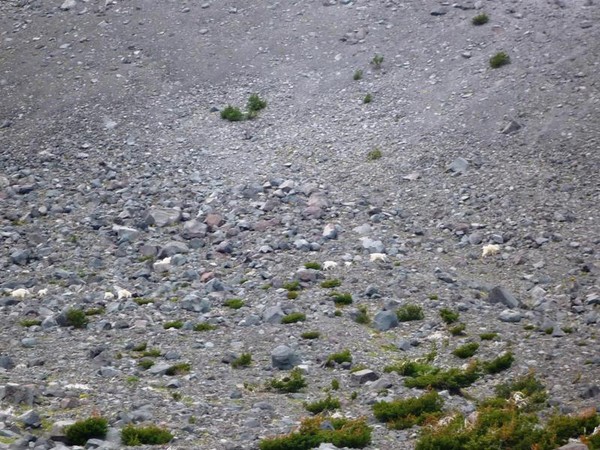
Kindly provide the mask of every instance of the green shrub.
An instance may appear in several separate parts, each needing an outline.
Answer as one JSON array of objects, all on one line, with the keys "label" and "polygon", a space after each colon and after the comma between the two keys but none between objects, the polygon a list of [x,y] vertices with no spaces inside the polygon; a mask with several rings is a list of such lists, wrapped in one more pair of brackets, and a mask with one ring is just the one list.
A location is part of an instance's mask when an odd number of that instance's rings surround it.
[{"label": "green shrub", "polygon": [[476,364],[472,364],[465,370],[457,368],[452,368],[444,370],[439,370],[414,377],[405,379],[405,386],[410,387],[424,389],[449,390],[454,393],[459,392],[461,388],[469,386],[479,379],[481,375]]},{"label": "green shrub", "polygon": [[495,392],[498,397],[508,399],[517,391],[526,396],[527,402],[530,410],[537,405],[544,404],[548,397],[544,384],[537,380],[534,373],[530,372],[529,374],[519,377],[510,383],[503,383],[495,387]]},{"label": "green shrub", "polygon": [[492,68],[498,68],[511,63],[510,58],[508,54],[504,52],[499,52],[490,58],[489,63]]},{"label": "green shrub", "polygon": [[382,153],[380,149],[376,148],[372,150],[367,154],[367,160],[370,161],[374,161],[382,158]]},{"label": "green shrub", "polygon": [[[259,450],[309,450],[320,446],[321,443],[332,443],[335,447],[359,448],[363,448],[371,443],[371,435],[372,431],[363,418],[354,420],[347,419],[327,418],[318,415],[317,417],[304,419],[301,424],[298,430],[289,434],[282,436],[264,439],[259,442]],[[325,421],[331,426],[323,427]]]},{"label": "green shrub", "polygon": [[400,307],[396,312],[399,322],[415,321],[424,319],[424,314],[421,307],[417,305],[412,304],[408,304]]},{"label": "green shrub", "polygon": [[358,69],[354,72],[353,79],[355,81],[357,81],[362,79],[363,77],[363,71],[359,69]]},{"label": "green shrub", "polygon": [[484,13],[482,13],[472,18],[472,24],[478,26],[486,24],[489,20],[489,16]]},{"label": "green shrub", "polygon": [[288,291],[286,296],[287,296],[288,299],[293,300],[298,298],[299,294],[299,292],[297,291]]},{"label": "green shrub", "polygon": [[191,365],[188,363],[179,363],[169,367],[166,371],[165,374],[169,376],[179,375],[189,373],[191,369]]},{"label": "green shrub", "polygon": [[283,283],[283,288],[289,291],[299,291],[301,288],[299,281],[295,280],[294,281],[288,282],[284,284]]},{"label": "green shrub", "polygon": [[495,374],[505,370],[511,367],[511,366],[514,361],[514,355],[510,352],[508,352],[498,357],[493,360],[484,363],[484,370],[489,374]]},{"label": "green shrub", "polygon": [[376,69],[380,69],[384,60],[384,57],[381,55],[375,54],[375,55],[371,61],[371,65]]},{"label": "green shrub", "polygon": [[72,445],[84,446],[89,439],[105,439],[108,429],[108,423],[107,419],[100,417],[91,417],[81,421],[76,422],[72,425],[66,427],[65,432],[66,437],[69,444]]},{"label": "green shrub", "polygon": [[150,445],[160,445],[168,443],[173,439],[173,435],[167,430],[153,425],[142,427],[138,427],[130,424],[123,428],[121,432],[121,440],[123,444],[127,446]]},{"label": "green shrub", "polygon": [[249,98],[247,104],[247,108],[249,112],[257,112],[267,107],[267,102],[259,97],[258,94],[252,94]]},{"label": "green shrub", "polygon": [[148,349],[144,351],[143,352],[141,356],[144,357],[158,357],[162,355],[162,353],[160,349],[156,348],[151,348],[153,349]]},{"label": "green shrub", "polygon": [[133,301],[137,304],[141,306],[144,305],[151,303],[155,302],[153,301],[155,300],[151,299],[139,297],[140,298],[134,298]]},{"label": "green shrub", "polygon": [[252,361],[252,357],[251,353],[242,353],[238,358],[234,359],[231,363],[232,368],[237,368],[246,367],[250,366]]},{"label": "green shrub", "polygon": [[163,326],[164,329],[170,329],[174,328],[176,329],[180,329],[182,328],[184,324],[183,321],[179,320],[175,320],[177,321],[173,321],[165,322]]},{"label": "green shrub", "polygon": [[225,300],[224,305],[224,306],[228,307],[232,309],[239,309],[243,307],[245,303],[242,299],[236,298],[233,298]]},{"label": "green shrub", "polygon": [[193,330],[197,332],[211,331],[217,329],[217,326],[209,323],[207,322],[201,322],[203,323],[199,323],[194,326]]},{"label": "green shrub", "polygon": [[318,339],[320,336],[320,332],[316,331],[308,331],[302,333],[301,336],[304,339],[310,340],[314,339]]},{"label": "green shrub", "polygon": [[88,320],[83,310],[76,308],[69,308],[66,313],[66,321],[69,326],[73,326],[74,328],[81,329],[86,327],[88,323]]},{"label": "green shrub", "polygon": [[340,386],[340,384],[339,380],[334,378],[331,382],[331,389],[334,390],[339,390]]},{"label": "green shrub", "polygon": [[452,352],[454,355],[462,359],[470,358],[476,353],[479,348],[479,343],[471,342],[458,347]]},{"label": "green shrub", "polygon": [[450,324],[454,323],[459,320],[458,319],[459,317],[459,313],[451,310],[447,308],[442,308],[439,313],[441,318],[446,324]]},{"label": "green shrub", "polygon": [[417,424],[422,424],[429,415],[441,411],[444,402],[437,392],[430,392],[420,397],[396,400],[389,402],[384,401],[378,402],[373,405],[373,411],[375,416],[379,421],[388,423],[389,427],[395,429],[402,429],[409,428]]},{"label": "green shrub", "polygon": [[301,369],[295,368],[290,372],[289,376],[286,376],[280,379],[274,379],[269,382],[269,387],[279,392],[284,393],[293,393],[297,392],[303,388],[307,386],[306,380],[302,375]]},{"label": "green shrub", "polygon": [[26,327],[38,326],[41,325],[42,321],[38,319],[22,319],[19,323],[21,326]]},{"label": "green shrub", "polygon": [[425,362],[414,360],[403,360],[394,364],[384,367],[384,372],[388,373],[395,372],[402,376],[417,377],[425,375],[439,372],[439,368],[436,367]]},{"label": "green shrub", "polygon": [[362,305],[358,307],[358,313],[353,320],[357,323],[366,325],[370,323],[370,316],[369,318],[367,307],[364,305]]},{"label": "green shrub", "polygon": [[321,270],[322,268],[321,264],[317,262],[308,262],[304,264],[304,267],[307,269]]},{"label": "green shrub", "polygon": [[460,336],[465,334],[464,332],[466,328],[466,326],[464,323],[460,323],[448,329],[448,331],[454,336]]},{"label": "green shrub", "polygon": [[325,399],[309,403],[303,403],[306,410],[314,414],[318,414],[327,411],[333,411],[340,408],[341,405],[339,399],[333,398],[329,394]]},{"label": "green shrub", "polygon": [[142,352],[146,350],[147,348],[147,344],[146,342],[142,342],[142,343],[137,344],[132,347],[132,351],[138,352]]},{"label": "green shrub", "polygon": [[480,334],[480,339],[483,340],[491,340],[495,339],[498,335],[498,333],[492,332],[488,333],[484,333]]},{"label": "green shrub", "polygon": [[369,93],[367,93],[363,99],[363,103],[366,104],[368,104],[372,102],[372,95]]},{"label": "green shrub", "polygon": [[283,317],[281,323],[284,324],[290,324],[306,320],[306,316],[304,313],[298,312],[295,312],[288,314]]},{"label": "green shrub", "polygon": [[240,110],[239,108],[229,105],[223,109],[220,114],[222,119],[230,121],[241,121],[245,119],[244,115]]},{"label": "green shrub", "polygon": [[325,365],[328,367],[330,367],[334,365],[334,363],[341,364],[345,362],[347,362],[351,363],[352,361],[352,356],[349,350],[347,349],[344,350],[340,352],[331,354],[328,358]]},{"label": "green shrub", "polygon": [[338,292],[332,293],[332,295],[335,305],[349,305],[353,303],[353,299],[351,294],[349,293],[336,293]]},{"label": "green shrub", "polygon": [[105,312],[105,308],[101,307],[97,307],[95,308],[91,308],[85,311],[86,316],[90,316],[99,315],[103,314]]},{"label": "green shrub", "polygon": [[320,286],[323,288],[335,288],[340,286],[341,285],[341,281],[338,279],[329,279],[331,280],[326,280],[322,282]]},{"label": "green shrub", "polygon": [[149,359],[140,359],[138,362],[138,366],[145,370],[146,370],[153,366],[155,363],[153,360]]}]

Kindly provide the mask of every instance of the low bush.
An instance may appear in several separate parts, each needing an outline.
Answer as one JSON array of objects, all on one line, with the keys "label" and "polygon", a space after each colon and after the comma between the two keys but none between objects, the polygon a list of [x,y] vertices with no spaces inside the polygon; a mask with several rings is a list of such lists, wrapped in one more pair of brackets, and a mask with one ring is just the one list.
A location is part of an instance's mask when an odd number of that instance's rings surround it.
[{"label": "low bush", "polygon": [[267,102],[264,100],[260,98],[258,94],[252,94],[249,98],[247,104],[247,109],[249,112],[253,112],[255,113],[267,107]]},{"label": "low bush", "polygon": [[281,323],[284,324],[290,324],[295,323],[306,320],[306,316],[304,313],[298,312],[294,312],[289,314],[288,314],[283,317]]},{"label": "low bush", "polygon": [[460,323],[448,329],[449,332],[454,336],[460,336],[465,335],[465,332],[466,326],[464,323]]},{"label": "low bush", "polygon": [[498,357],[493,360],[484,363],[484,369],[486,373],[491,374],[495,374],[500,372],[506,370],[511,367],[511,366],[514,361],[514,355],[510,352],[505,353],[505,354]]},{"label": "low bush", "polygon": [[386,366],[383,371],[387,373],[395,372],[402,376],[417,377],[438,372],[439,368],[436,367],[425,362],[414,360],[403,360],[394,364]]},{"label": "low bush", "polygon": [[347,362],[351,363],[352,361],[352,356],[349,350],[347,349],[344,350],[340,352],[331,354],[328,358],[325,365],[328,367],[333,367],[334,363],[341,364],[345,362]]},{"label": "low bush", "polygon": [[179,375],[189,373],[191,369],[191,365],[188,363],[179,363],[169,367],[166,371],[165,374],[169,376]]},{"label": "low bush", "polygon": [[230,121],[240,121],[244,120],[245,116],[244,115],[239,108],[229,105],[223,109],[220,114],[222,119]]},{"label": "low bush", "polygon": [[489,63],[492,68],[498,68],[511,63],[510,58],[508,54],[504,52],[499,52],[490,58]]},{"label": "low bush", "polygon": [[325,411],[333,411],[340,408],[341,404],[338,398],[332,398],[329,394],[325,399],[309,403],[303,403],[306,410],[314,414],[319,414]]},{"label": "low bush", "polygon": [[358,311],[353,320],[357,323],[366,325],[370,323],[370,319],[366,305],[362,305],[358,307]]},{"label": "low bush", "polygon": [[252,357],[251,353],[243,353],[238,357],[231,362],[231,366],[234,368],[239,368],[246,367],[250,366],[252,361]]},{"label": "low bush", "polygon": [[439,370],[414,377],[410,377],[405,380],[405,386],[415,388],[426,389],[447,390],[454,393],[458,393],[461,388],[469,386],[480,378],[481,374],[476,363],[470,365],[467,369],[452,368],[444,370]]},{"label": "low bush", "polygon": [[368,104],[372,102],[372,96],[369,92],[368,95],[367,93],[363,99],[363,102],[364,104]]},{"label": "low bush", "polygon": [[22,319],[19,323],[21,326],[26,327],[38,326],[41,325],[42,321],[38,319]]},{"label": "low bush", "polygon": [[498,335],[498,333],[492,332],[488,333],[484,333],[480,334],[480,338],[483,342],[484,339],[486,341],[495,339]]},{"label": "low bush", "polygon": [[279,392],[284,393],[294,393],[299,391],[303,388],[307,386],[307,382],[303,376],[301,370],[296,368],[291,371],[289,375],[284,377],[280,379],[275,379],[271,380],[267,386]]},{"label": "low bush", "polygon": [[82,329],[86,327],[88,323],[88,319],[84,311],[80,309],[76,308],[69,308],[66,313],[66,321],[68,325],[78,329]]},{"label": "low bush", "polygon": [[123,444],[127,446],[150,445],[160,445],[168,443],[173,439],[173,435],[166,429],[158,427],[154,425],[146,426],[128,425],[121,430],[121,440]]},{"label": "low bush", "polygon": [[470,358],[476,353],[479,348],[479,343],[471,342],[458,347],[452,352],[454,355],[462,359]]},{"label": "low bush", "polygon": [[203,323],[199,323],[194,326],[193,330],[197,332],[211,331],[216,329],[218,327],[215,325],[211,324],[207,322],[201,322]]},{"label": "low bush", "polygon": [[318,447],[323,443],[331,443],[335,446],[340,448],[344,447],[351,448],[364,448],[370,444],[372,431],[364,419],[349,420],[349,419],[329,418],[318,416],[317,417],[304,419],[301,424],[298,430],[283,436],[268,438],[261,440],[259,444],[259,450],[309,450]]},{"label": "low bush", "polygon": [[447,308],[442,308],[439,313],[443,321],[447,324],[451,324],[456,322],[459,318],[459,313],[451,310]]},{"label": "low bush", "polygon": [[359,69],[358,69],[354,72],[353,76],[353,80],[356,81],[361,80],[363,77],[363,71]]},{"label": "low bush", "polygon": [[382,55],[376,54],[375,55],[371,61],[371,65],[376,69],[380,69],[384,60],[384,58]]},{"label": "low bush", "polygon": [[390,428],[397,429],[405,429],[424,422],[431,414],[440,412],[444,402],[437,392],[431,392],[417,398],[400,399],[389,402],[384,401],[378,402],[373,405],[373,411],[375,416],[379,421],[387,423]]},{"label": "low bush", "polygon": [[322,282],[320,286],[323,288],[335,288],[340,286],[341,285],[341,281],[338,279],[329,279],[331,280],[326,280]]},{"label": "low bush", "polygon": [[245,304],[245,303],[242,299],[236,298],[232,298],[224,301],[224,306],[225,306],[232,309],[238,309],[242,308]]},{"label": "low bush", "polygon": [[290,291],[299,291],[301,288],[299,281],[295,280],[290,282],[284,283],[282,287],[287,290]]},{"label": "low bush", "polygon": [[321,264],[317,262],[308,262],[304,264],[304,267],[307,269],[321,270],[322,268]]},{"label": "low bush", "polygon": [[408,304],[400,307],[396,312],[399,322],[415,321],[424,319],[424,314],[421,307],[417,305],[412,304]]},{"label": "low bush", "polygon": [[488,23],[489,19],[488,15],[484,13],[482,13],[472,18],[472,24],[478,26],[484,25],[484,24]]},{"label": "low bush", "polygon": [[65,435],[69,444],[73,445],[84,446],[89,439],[104,439],[108,431],[108,423],[107,419],[100,417],[91,417],[82,421],[78,421],[71,425],[65,428]]},{"label": "low bush", "polygon": [[180,329],[183,327],[184,323],[184,322],[180,320],[175,320],[177,321],[173,321],[165,322],[163,326],[164,329],[172,329],[172,328],[176,329]]},{"label": "low bush", "polygon": [[[374,161],[382,158],[382,153],[380,149],[376,148],[376,149],[370,151],[367,155],[367,160],[370,161]],[[367,103],[369,102],[364,102]]]},{"label": "low bush", "polygon": [[301,338],[309,340],[318,339],[320,336],[320,332],[316,331],[308,331],[301,334]]},{"label": "low bush", "polygon": [[349,305],[353,303],[353,299],[351,294],[349,293],[337,293],[337,292],[332,294],[333,300],[336,305]]}]

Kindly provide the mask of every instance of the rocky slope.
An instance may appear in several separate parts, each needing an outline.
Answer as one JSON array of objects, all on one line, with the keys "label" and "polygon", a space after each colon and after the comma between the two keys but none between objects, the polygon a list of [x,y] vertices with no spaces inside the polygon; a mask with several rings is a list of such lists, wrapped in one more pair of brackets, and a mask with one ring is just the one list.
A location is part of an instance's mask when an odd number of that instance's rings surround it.
[{"label": "rocky slope", "polygon": [[[323,398],[337,379],[344,417],[365,417],[374,428],[371,449],[413,449],[419,429],[391,430],[374,419],[371,406],[375,401],[416,396],[422,391],[404,387],[404,377],[383,371],[392,362],[433,353],[438,367],[460,367],[466,363],[451,352],[468,341],[481,343],[476,357],[486,361],[511,351],[516,359],[508,371],[482,377],[459,396],[445,392],[446,410],[472,411],[477,400],[492,394],[494,385],[534,370],[549,392],[549,405],[565,414],[600,405],[599,279],[598,274],[600,182],[599,7],[592,0],[512,2],[499,0],[455,3],[382,1],[203,2],[6,0],[0,3],[0,232],[3,250],[0,256],[0,448],[61,448],[65,425],[97,413],[110,419],[109,440],[93,444],[102,448],[119,448],[119,430],[128,423],[157,423],[176,435],[169,448],[256,449],[261,438],[293,430],[308,413],[302,404]],[[252,121],[227,122],[219,114],[229,104],[243,107],[254,92],[269,103]],[[299,363],[309,386],[287,396],[264,388]],[[466,332],[455,337],[438,314],[444,308],[459,312]],[[395,311],[407,303],[422,306],[423,320],[394,323]],[[337,308],[323,280],[341,280],[335,291],[352,294],[353,304]],[[66,313],[73,308],[91,313],[84,329],[71,327]],[[353,363],[325,365],[330,354],[350,349]],[[487,61],[500,50],[510,55],[511,64],[493,70]],[[253,356],[249,367],[233,368],[232,361],[246,352]],[[300,323],[281,324],[282,316],[294,312],[306,314]],[[327,261],[330,270],[305,269],[305,263]],[[485,11],[488,24],[474,27],[471,18]],[[169,366],[190,364],[182,373],[166,375]],[[372,319],[369,324],[356,323],[361,309]],[[288,293],[294,279],[300,283],[297,299]],[[226,306],[233,297],[244,301],[239,310]],[[302,339],[306,331],[320,331],[320,339]],[[210,331],[194,331],[200,322],[215,325]],[[485,331],[499,333],[492,341],[479,340]],[[385,57],[380,68],[370,63],[376,54]],[[142,358],[142,345],[160,356]],[[155,362],[146,371],[139,360]],[[356,368],[375,372],[361,377]],[[181,320],[180,329],[164,325]]]}]

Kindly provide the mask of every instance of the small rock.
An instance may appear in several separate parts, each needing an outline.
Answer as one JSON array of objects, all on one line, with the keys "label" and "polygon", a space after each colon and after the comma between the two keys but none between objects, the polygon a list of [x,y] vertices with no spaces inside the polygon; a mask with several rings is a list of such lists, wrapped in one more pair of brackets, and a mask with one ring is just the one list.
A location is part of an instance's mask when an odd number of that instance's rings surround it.
[{"label": "small rock", "polygon": [[288,370],[293,368],[301,363],[301,359],[297,353],[291,348],[285,345],[280,345],[273,350],[271,354],[272,367],[277,369],[284,370]]},{"label": "small rock", "polygon": [[452,172],[460,174],[462,174],[466,172],[469,166],[469,164],[467,160],[461,157],[458,157],[447,167],[446,172]]},{"label": "small rock", "polygon": [[515,121],[514,120],[510,120],[510,121],[501,131],[502,134],[509,134],[513,133],[517,131],[521,128],[521,125]]},{"label": "small rock", "polygon": [[23,414],[18,417],[18,419],[25,427],[32,428],[39,428],[42,424],[40,415],[34,410],[29,410]]},{"label": "small rock", "polygon": [[175,224],[180,221],[182,216],[180,210],[178,209],[156,207],[152,207],[148,212],[144,221],[148,225],[153,225],[157,227],[164,227]]},{"label": "small rock", "polygon": [[511,309],[506,309],[500,313],[499,318],[501,321],[511,323],[516,323],[520,322],[522,318],[522,314],[518,311],[510,310]]},{"label": "small rock", "polygon": [[77,5],[76,0],[66,0],[61,4],[60,8],[65,11],[73,8]]},{"label": "small rock", "polygon": [[515,308],[520,306],[520,302],[515,298],[513,294],[503,287],[499,286],[496,286],[489,292],[488,297],[488,301],[493,304],[499,303],[503,304],[509,308]]},{"label": "small rock", "polygon": [[373,328],[380,331],[386,331],[399,325],[397,314],[393,311],[379,311],[373,319]]},{"label": "small rock", "polygon": [[367,369],[362,370],[358,371],[352,373],[351,377],[353,381],[358,384],[364,384],[370,381],[374,381],[379,379],[379,375],[377,375],[374,371]]}]

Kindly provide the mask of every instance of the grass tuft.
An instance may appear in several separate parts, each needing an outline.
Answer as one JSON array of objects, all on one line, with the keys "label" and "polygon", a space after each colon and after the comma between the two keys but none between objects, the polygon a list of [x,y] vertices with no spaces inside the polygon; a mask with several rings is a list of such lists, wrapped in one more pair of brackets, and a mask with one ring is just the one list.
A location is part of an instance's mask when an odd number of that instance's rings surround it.
[{"label": "grass tuft", "polygon": [[508,54],[504,52],[499,52],[490,58],[489,63],[492,68],[497,68],[510,64],[510,58]]},{"label": "grass tuft", "polygon": [[400,307],[396,312],[399,322],[415,321],[424,319],[424,314],[421,307],[417,305],[412,304],[408,304]]},{"label": "grass tuft", "polygon": [[485,24],[489,22],[489,17],[486,13],[482,13],[472,18],[472,24],[476,26],[480,26]]},{"label": "grass tuft", "polygon": [[153,425],[142,427],[135,426],[130,424],[123,428],[121,432],[121,443],[127,446],[152,445],[160,445],[168,443],[173,439],[173,435],[167,430]]},{"label": "grass tuft", "polygon": [[74,422],[76,423],[65,428],[65,433],[68,443],[72,445],[84,446],[89,439],[104,439],[108,431],[108,423],[107,419],[100,417],[91,417],[81,421]]},{"label": "grass tuft", "polygon": [[281,323],[284,324],[290,324],[306,320],[306,316],[304,313],[298,312],[295,312],[288,314],[283,317]]}]

